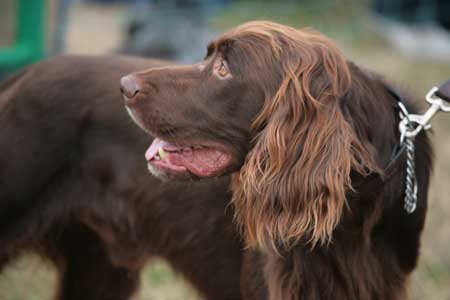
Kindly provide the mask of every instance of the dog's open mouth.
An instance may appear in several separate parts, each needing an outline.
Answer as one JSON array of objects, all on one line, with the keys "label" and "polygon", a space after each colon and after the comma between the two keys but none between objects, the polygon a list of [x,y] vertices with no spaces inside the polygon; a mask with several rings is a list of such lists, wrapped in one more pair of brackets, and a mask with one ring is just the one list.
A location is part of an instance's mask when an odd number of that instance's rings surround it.
[{"label": "dog's open mouth", "polygon": [[225,171],[231,162],[231,155],[228,153],[217,148],[206,146],[181,146],[175,145],[158,138],[155,138],[145,154],[146,159],[150,167],[159,171],[178,174],[188,172],[199,177],[207,177],[219,175],[225,172]]}]

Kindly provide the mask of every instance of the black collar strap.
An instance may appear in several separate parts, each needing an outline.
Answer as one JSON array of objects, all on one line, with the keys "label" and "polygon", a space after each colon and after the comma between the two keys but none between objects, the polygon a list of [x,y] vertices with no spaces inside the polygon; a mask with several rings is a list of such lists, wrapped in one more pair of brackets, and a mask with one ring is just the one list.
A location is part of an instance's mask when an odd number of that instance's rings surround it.
[{"label": "black collar strap", "polygon": [[[403,169],[404,160],[403,155],[406,149],[405,144],[398,143],[394,148],[392,152],[391,157],[389,161],[383,169],[383,174],[372,173],[366,177],[359,183],[355,184],[354,188],[358,189],[359,188],[363,187],[363,186],[372,190],[376,190],[386,183],[396,174]],[[398,103],[404,103],[404,102],[400,95],[396,91],[391,88],[386,86],[386,91],[394,98],[393,107],[396,114],[399,119],[400,108]],[[402,163],[398,163],[401,159]]]},{"label": "black collar strap", "polygon": [[[404,143],[399,142],[394,148],[389,163],[385,166],[384,171],[383,181],[385,181],[389,180],[392,176],[396,168],[397,162],[402,156],[406,148]],[[399,118],[399,114],[401,113],[400,104],[406,105],[402,98],[396,91],[389,87],[386,87],[387,91],[395,100],[393,104],[395,112],[396,112],[397,118]]]},{"label": "black collar strap", "polygon": [[448,80],[439,86],[435,93],[435,95],[445,101],[450,103],[450,79]]}]

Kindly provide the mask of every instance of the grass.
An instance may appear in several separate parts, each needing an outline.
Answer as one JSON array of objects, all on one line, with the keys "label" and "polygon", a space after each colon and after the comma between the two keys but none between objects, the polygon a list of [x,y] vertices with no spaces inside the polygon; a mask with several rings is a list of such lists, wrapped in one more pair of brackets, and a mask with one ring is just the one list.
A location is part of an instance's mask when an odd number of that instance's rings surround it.
[{"label": "grass", "polygon": [[172,272],[166,263],[159,261],[155,261],[155,262],[147,266],[143,273],[142,286],[138,299],[173,300],[179,300],[184,299],[189,300],[200,299],[200,296],[187,285],[180,276],[178,276]]},{"label": "grass", "polygon": [[[369,15],[363,4],[354,0],[342,1],[326,1],[322,0],[303,4],[284,4],[261,2],[237,2],[224,9],[211,21],[212,25],[221,30],[253,19],[268,19],[299,27],[312,27],[335,39],[343,51],[350,59],[367,68],[381,73],[389,80],[408,89],[421,99],[430,88],[446,79],[450,76],[450,64],[422,62],[409,58],[389,48],[370,26]],[[426,226],[422,241],[422,254],[419,264],[410,281],[411,299],[444,300],[450,298],[450,203],[447,199],[450,193],[450,115],[441,113],[433,122],[433,137],[436,155],[434,174],[430,191],[430,203]],[[55,276],[51,268],[42,263],[33,256],[27,256],[14,263],[9,269],[0,276],[0,300],[17,300],[21,299],[34,300],[50,299],[51,293],[55,280]],[[140,299],[177,300],[193,300],[199,298],[179,276],[173,273],[165,262],[155,261],[146,268],[143,274],[141,291],[136,297]]]},{"label": "grass", "polygon": [[6,269],[6,271],[1,273],[0,278],[0,300],[30,300],[51,299],[56,279],[55,273],[51,267],[45,264],[37,257],[31,255],[29,256],[25,256],[16,261]]},{"label": "grass", "polygon": [[[21,258],[9,266],[0,276],[0,300],[35,300],[52,299],[54,288],[56,284],[56,274],[52,266],[48,265],[39,258],[33,255],[29,255]],[[157,300],[197,300],[200,298],[198,294],[190,288],[184,280],[178,275],[173,272],[164,261],[156,260],[151,263],[149,263],[142,273],[141,283],[141,287],[138,294],[134,299]]]}]

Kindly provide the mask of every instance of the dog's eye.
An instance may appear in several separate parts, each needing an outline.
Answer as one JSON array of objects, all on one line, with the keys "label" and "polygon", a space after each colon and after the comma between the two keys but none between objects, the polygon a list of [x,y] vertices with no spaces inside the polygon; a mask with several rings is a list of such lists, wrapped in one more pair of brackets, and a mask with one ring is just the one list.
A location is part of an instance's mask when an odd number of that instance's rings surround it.
[{"label": "dog's eye", "polygon": [[219,76],[224,77],[225,77],[229,74],[229,70],[227,64],[224,60],[222,60],[218,70],[217,73],[218,71]]}]

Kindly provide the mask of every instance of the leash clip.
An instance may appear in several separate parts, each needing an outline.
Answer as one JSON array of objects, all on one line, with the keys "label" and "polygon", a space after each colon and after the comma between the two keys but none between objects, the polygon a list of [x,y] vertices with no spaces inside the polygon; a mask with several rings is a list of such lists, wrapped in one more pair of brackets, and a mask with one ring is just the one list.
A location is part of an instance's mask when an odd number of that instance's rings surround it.
[{"label": "leash clip", "polygon": [[446,112],[450,112],[450,106],[449,104],[445,104],[446,102],[441,98],[436,95],[436,93],[439,89],[438,87],[434,87],[427,93],[426,97],[426,101],[430,104],[433,105],[435,104],[439,106],[442,111]]},{"label": "leash clip", "polygon": [[409,114],[404,105],[400,101],[398,104],[400,108],[400,116],[402,120],[399,124],[399,128],[401,135],[400,142],[403,143],[406,138],[410,138],[414,139],[420,131],[425,130],[429,130],[431,126],[430,122],[437,112],[441,111],[446,112],[450,112],[450,105],[446,104],[444,100],[436,96],[437,87],[433,87],[427,94],[425,99],[430,105],[427,111],[423,114]]}]

